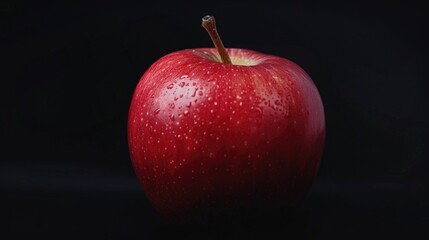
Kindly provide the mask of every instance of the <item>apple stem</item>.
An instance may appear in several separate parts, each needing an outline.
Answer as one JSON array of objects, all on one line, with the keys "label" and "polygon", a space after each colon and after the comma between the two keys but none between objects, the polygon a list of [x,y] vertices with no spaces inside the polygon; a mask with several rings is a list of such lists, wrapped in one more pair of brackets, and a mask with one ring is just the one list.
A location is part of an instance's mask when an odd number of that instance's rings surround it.
[{"label": "apple stem", "polygon": [[214,16],[208,15],[202,18],[202,26],[205,28],[213,42],[215,46],[218,51],[222,61],[225,64],[232,64],[231,60],[223,44],[217,31],[216,24],[216,22]]}]

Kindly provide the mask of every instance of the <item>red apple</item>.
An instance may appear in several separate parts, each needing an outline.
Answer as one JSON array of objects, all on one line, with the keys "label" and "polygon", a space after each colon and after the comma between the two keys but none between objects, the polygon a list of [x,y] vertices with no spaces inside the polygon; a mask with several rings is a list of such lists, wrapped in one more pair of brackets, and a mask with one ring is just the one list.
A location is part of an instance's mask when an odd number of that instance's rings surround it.
[{"label": "red apple", "polygon": [[[325,141],[325,125],[323,105],[316,86],[305,71],[290,60],[245,49],[223,48],[214,25],[206,26],[217,48],[202,48],[182,50],[167,55],[158,60],[144,73],[135,90],[129,111],[128,138],[131,158],[137,176],[148,199],[161,214],[169,219],[221,212],[232,207],[246,206],[258,211],[273,210],[299,202],[308,190],[317,172]],[[203,24],[214,24],[214,18],[204,17]]]}]

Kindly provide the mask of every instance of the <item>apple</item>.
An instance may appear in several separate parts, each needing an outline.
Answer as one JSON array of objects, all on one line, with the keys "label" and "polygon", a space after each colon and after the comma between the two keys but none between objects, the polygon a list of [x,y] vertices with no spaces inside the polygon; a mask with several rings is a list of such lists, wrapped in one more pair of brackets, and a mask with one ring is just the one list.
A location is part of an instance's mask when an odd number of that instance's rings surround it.
[{"label": "apple", "polygon": [[325,140],[325,124],[323,104],[317,89],[310,77],[301,67],[287,59],[246,49],[224,48],[217,32],[214,18],[206,15],[203,19],[203,24],[217,48],[199,48],[176,51],[157,60],[143,75],[135,89],[129,110],[128,129],[128,140],[131,159],[137,176],[145,194],[158,212],[168,220],[195,220],[195,216],[227,216],[233,210],[238,214],[245,212],[280,212],[301,201],[316,175],[323,152]]}]

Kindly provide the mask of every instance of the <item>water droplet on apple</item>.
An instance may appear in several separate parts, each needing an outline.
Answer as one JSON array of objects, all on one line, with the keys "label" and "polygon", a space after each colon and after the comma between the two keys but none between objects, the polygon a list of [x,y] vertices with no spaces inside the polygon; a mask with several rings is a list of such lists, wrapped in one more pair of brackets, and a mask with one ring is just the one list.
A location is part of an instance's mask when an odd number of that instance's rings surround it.
[{"label": "water droplet on apple", "polygon": [[279,100],[275,100],[275,105],[281,105],[281,102]]},{"label": "water droplet on apple", "polygon": [[171,89],[175,86],[173,84],[169,84],[167,87],[167,89]]},{"label": "water droplet on apple", "polygon": [[183,88],[184,87],[186,83],[185,82],[181,82],[180,84],[179,82],[179,86]]},{"label": "water droplet on apple", "polygon": [[262,114],[263,111],[261,107],[256,107],[252,109],[254,110],[253,111],[254,113],[260,115],[258,114]]},{"label": "water droplet on apple", "polygon": [[168,106],[170,109],[174,109],[175,107],[175,106],[174,102],[170,103],[169,102]]},{"label": "water droplet on apple", "polygon": [[204,94],[202,93],[204,92],[200,91],[198,92],[199,96],[202,96]]},{"label": "water droplet on apple", "polygon": [[186,105],[186,107],[190,108],[192,104],[192,102],[188,102]]},{"label": "water droplet on apple", "polygon": [[170,116],[170,120],[173,121],[175,120],[175,118],[174,114],[171,114]]},{"label": "water droplet on apple", "polygon": [[183,113],[184,115],[188,115],[189,113],[188,109],[187,111],[186,109]]},{"label": "water droplet on apple", "polygon": [[158,110],[157,108],[154,112],[154,114],[158,114],[160,111],[159,107]]}]

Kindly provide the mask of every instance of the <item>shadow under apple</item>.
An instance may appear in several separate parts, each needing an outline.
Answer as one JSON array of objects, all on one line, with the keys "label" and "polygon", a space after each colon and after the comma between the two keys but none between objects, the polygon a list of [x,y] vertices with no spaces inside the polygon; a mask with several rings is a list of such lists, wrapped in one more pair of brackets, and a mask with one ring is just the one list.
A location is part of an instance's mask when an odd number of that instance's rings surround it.
[{"label": "shadow under apple", "polygon": [[300,206],[283,210],[266,212],[260,211],[253,211],[247,208],[233,209],[201,218],[197,221],[182,223],[175,223],[164,221],[153,229],[153,233],[154,239],[169,239],[173,238],[194,239],[226,239],[249,238],[273,239],[275,237],[286,237],[296,239],[305,239],[310,218],[309,211]]}]

